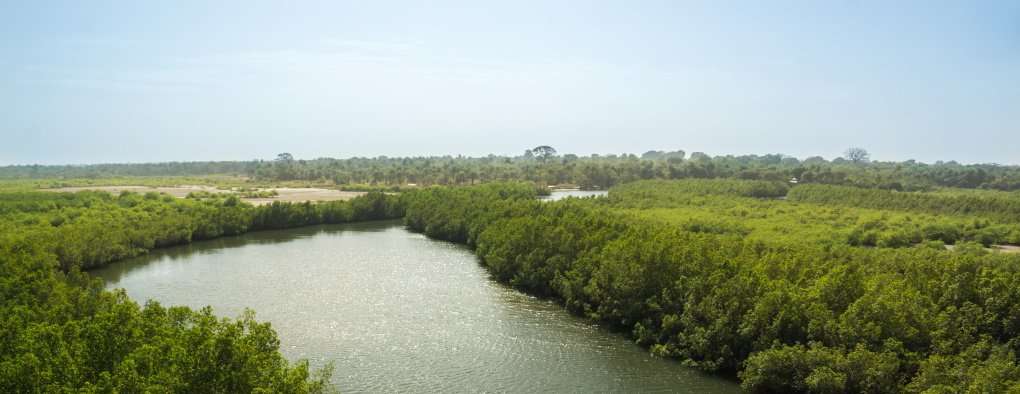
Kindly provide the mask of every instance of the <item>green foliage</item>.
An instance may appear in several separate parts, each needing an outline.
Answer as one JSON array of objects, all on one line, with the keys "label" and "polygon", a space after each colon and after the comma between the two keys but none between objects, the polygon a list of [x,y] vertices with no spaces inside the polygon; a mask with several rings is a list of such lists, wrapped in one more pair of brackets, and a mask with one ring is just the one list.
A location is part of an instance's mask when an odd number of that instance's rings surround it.
[{"label": "green foliage", "polygon": [[179,199],[153,193],[143,195],[127,192],[115,196],[101,192],[57,193],[38,192],[0,193],[0,233],[24,234],[33,242],[55,254],[63,270],[92,268],[114,261],[141,254],[150,249],[257,230],[285,228],[317,224],[331,224],[358,221],[399,218],[403,216],[403,209],[398,196],[374,192],[350,200],[315,203],[295,203],[277,202],[257,207],[241,202],[236,195],[211,194],[202,198]]},{"label": "green foliage", "polygon": [[[769,244],[812,243],[833,243],[872,247],[893,248],[911,247],[927,241],[940,241],[946,245],[964,241],[977,242],[987,246],[995,244],[1012,244],[1020,230],[1020,223],[1001,224],[988,219],[961,214],[931,213],[882,208],[877,202],[872,207],[864,208],[840,204],[751,197],[779,195],[785,189],[784,185],[758,181],[720,180],[684,180],[680,181],[639,181],[613,188],[605,203],[642,221],[655,221],[677,226],[692,232],[738,235]],[[809,185],[793,187],[791,195],[804,188],[841,188]]]},{"label": "green foliage", "polygon": [[905,192],[826,185],[802,185],[792,189],[788,197],[791,201],[808,202],[821,204],[883,209],[946,215],[966,215],[986,218],[1003,223],[1020,223],[1020,197],[1012,193],[986,191],[982,192],[951,192],[929,193]]},{"label": "green foliage", "polygon": [[493,202],[516,201],[526,201],[536,205],[540,203],[534,200],[536,191],[533,185],[521,183],[511,184],[491,184],[462,189],[451,189],[432,187],[402,195],[403,205],[406,211],[405,222],[410,229],[424,233],[431,237],[462,243],[472,242],[478,234],[477,229],[468,227],[468,220],[473,219],[482,222],[481,216],[494,217],[501,214],[496,206],[491,210],[483,209],[482,205],[488,207]]},{"label": "green foliage", "polygon": [[278,202],[257,207],[241,202],[236,195],[209,194],[197,198],[179,199],[154,193],[140,194],[126,192],[116,196],[99,192],[61,193],[37,192],[0,192],[0,348],[0,392],[261,392],[307,393],[328,391],[329,369],[312,373],[304,361],[291,365],[279,354],[279,341],[268,323],[258,323],[250,312],[236,320],[216,319],[208,308],[198,311],[180,307],[165,308],[154,302],[140,307],[121,292],[104,291],[101,283],[80,272],[159,247],[257,230],[403,217],[401,197],[374,192],[348,201],[291,204]]},{"label": "green foliage", "polygon": [[334,224],[358,221],[390,219],[403,217],[403,209],[399,201],[399,197],[376,192],[372,192],[347,201],[312,202],[294,203],[275,201],[270,204],[257,207],[252,211],[251,224],[251,230],[277,229],[295,227],[316,224]]},{"label": "green foliage", "polygon": [[0,391],[7,393],[52,392],[271,392],[312,393],[328,391],[329,369],[311,373],[306,362],[288,363],[279,353],[279,341],[268,323],[257,323],[250,311],[236,320],[217,319],[208,308],[195,312],[185,307],[165,308],[153,301],[141,308],[122,292],[103,291],[101,282],[75,270],[65,274],[57,270],[56,256],[33,242],[17,235],[0,237],[0,363]]},{"label": "green foliage", "polygon": [[[621,186],[606,199],[568,199],[552,202],[533,201],[519,185],[489,185],[467,188],[436,188],[404,194],[407,226],[435,237],[469,244],[496,279],[528,292],[558,300],[571,311],[630,332],[636,341],[658,355],[677,358],[686,364],[709,371],[736,372],[750,392],[891,392],[934,389],[993,391],[1013,387],[1017,365],[1014,356],[1020,337],[1020,255],[986,252],[979,244],[961,243],[954,252],[941,249],[942,239],[953,236],[949,228],[959,228],[961,238],[990,222],[967,228],[973,217],[918,214],[745,197],[763,185],[733,181],[684,181],[674,185],[656,181]],[[819,230],[769,239],[754,234],[782,232],[783,221],[802,216]],[[848,235],[858,228],[863,232],[879,229],[875,242],[883,248],[852,247]],[[676,210],[678,219],[655,220],[652,216]],[[710,211],[692,221],[681,217],[701,209]],[[804,233],[823,240],[828,229],[828,242],[805,242]],[[917,247],[904,247],[927,237],[934,240]],[[935,227],[927,228],[928,218],[937,219]]]},{"label": "green foliage", "polygon": [[985,341],[977,343],[958,354],[935,354],[923,361],[916,377],[906,388],[906,392],[926,392],[931,393],[954,392],[991,393],[1020,392],[1020,365],[1016,361],[1015,350]]},{"label": "green foliage", "polygon": [[[1012,215],[1016,194],[988,191],[895,192],[819,185],[788,186],[768,178],[719,180],[639,181],[613,188],[609,198],[541,201],[534,199],[544,189],[530,183],[502,183],[460,187],[414,187],[395,195],[373,192],[349,201],[247,205],[235,195],[182,199],[156,194],[0,192],[0,324],[0,391],[64,391],[307,392],[325,389],[324,376],[312,376],[305,363],[290,365],[279,356],[273,330],[246,315],[237,320],[216,320],[209,311],[134,304],[120,293],[106,292],[78,272],[157,247],[255,230],[403,217],[409,229],[471,246],[494,278],[528,292],[558,300],[571,311],[626,331],[652,352],[704,370],[735,373],[750,392],[996,392],[1019,389],[1020,373],[1015,354],[1020,344],[1020,255],[986,251],[985,245],[1020,241],[1020,228]],[[694,153],[689,161],[668,160],[663,163],[711,166],[716,160]],[[637,168],[657,168],[658,160],[637,160]],[[541,168],[556,168],[558,161],[550,156]],[[303,163],[289,160],[295,172]]]},{"label": "green foliage", "polygon": [[690,197],[720,195],[760,198],[777,198],[785,196],[789,189],[787,184],[780,182],[718,179],[717,180],[691,179],[676,181],[650,181],[636,182],[619,186],[612,189],[611,198],[618,201],[653,201],[659,204],[670,205],[687,201]]},{"label": "green foliage", "polygon": [[859,346],[849,351],[827,347],[816,342],[809,346],[799,345],[782,345],[753,354],[746,360],[745,368],[740,375],[744,391],[756,393],[791,392],[834,393],[852,392],[857,393],[896,393],[902,390],[901,362],[895,352],[887,350],[873,351],[863,346]]}]

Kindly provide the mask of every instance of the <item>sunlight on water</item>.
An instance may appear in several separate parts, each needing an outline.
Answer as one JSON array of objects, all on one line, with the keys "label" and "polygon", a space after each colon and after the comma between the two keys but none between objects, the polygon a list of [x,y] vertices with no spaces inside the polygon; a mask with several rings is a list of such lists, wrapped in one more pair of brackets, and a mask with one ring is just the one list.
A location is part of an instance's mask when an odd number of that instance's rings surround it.
[{"label": "sunlight on water", "polygon": [[154,299],[163,303],[201,307],[209,304],[221,316],[238,316],[247,306],[257,311],[259,320],[269,321],[280,336],[282,352],[291,359],[309,358],[315,366],[333,360],[336,366],[333,380],[344,392],[475,392],[479,391],[514,392],[736,392],[736,383],[694,372],[673,361],[656,358],[626,339],[566,313],[559,305],[522,294],[492,281],[468,249],[408,232],[395,221],[253,233],[156,251],[148,255],[93,271],[112,288],[123,288],[136,300]]}]

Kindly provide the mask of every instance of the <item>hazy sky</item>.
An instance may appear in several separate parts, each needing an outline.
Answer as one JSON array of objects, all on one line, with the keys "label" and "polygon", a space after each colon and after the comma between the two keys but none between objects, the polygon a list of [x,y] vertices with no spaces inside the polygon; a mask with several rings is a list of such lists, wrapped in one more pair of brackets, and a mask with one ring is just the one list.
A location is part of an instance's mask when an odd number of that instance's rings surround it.
[{"label": "hazy sky", "polygon": [[525,148],[546,144],[572,154],[638,152],[653,149],[680,149],[718,154],[781,153],[832,158],[853,144],[870,149],[874,159],[1020,163],[1020,1],[703,1],[621,1],[389,2],[385,1],[263,2],[247,1],[0,2],[0,164],[126,162],[271,158],[284,150],[300,158],[367,156],[520,154]]}]

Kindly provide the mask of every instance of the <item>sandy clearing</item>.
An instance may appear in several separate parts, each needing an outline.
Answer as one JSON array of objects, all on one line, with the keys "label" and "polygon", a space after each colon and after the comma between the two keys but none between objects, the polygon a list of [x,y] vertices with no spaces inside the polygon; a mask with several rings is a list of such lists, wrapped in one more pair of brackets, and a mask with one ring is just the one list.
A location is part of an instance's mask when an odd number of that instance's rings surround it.
[{"label": "sandy clearing", "polygon": [[[341,191],[331,189],[315,188],[261,188],[257,190],[277,190],[278,196],[271,198],[243,198],[241,199],[256,206],[270,204],[274,201],[295,202],[348,200],[366,194],[365,192]],[[234,193],[234,191],[221,189],[212,186],[192,185],[181,185],[173,187],[125,186],[100,186],[70,187],[47,189],[41,190],[55,192],[75,192],[87,190],[104,191],[116,194],[126,191],[140,193],[155,192],[167,194],[182,199],[192,192],[204,191],[212,193]]]},{"label": "sandy clearing", "polygon": [[270,204],[274,201],[296,202],[315,201],[325,201],[348,200],[366,194],[365,192],[342,191],[329,189],[313,188],[275,188],[266,190],[276,190],[279,195],[273,198],[247,198],[242,199],[256,206],[261,205]]},{"label": "sandy clearing", "polygon": [[1014,245],[993,245],[993,249],[997,250],[1004,253],[1020,253],[1020,246]]}]

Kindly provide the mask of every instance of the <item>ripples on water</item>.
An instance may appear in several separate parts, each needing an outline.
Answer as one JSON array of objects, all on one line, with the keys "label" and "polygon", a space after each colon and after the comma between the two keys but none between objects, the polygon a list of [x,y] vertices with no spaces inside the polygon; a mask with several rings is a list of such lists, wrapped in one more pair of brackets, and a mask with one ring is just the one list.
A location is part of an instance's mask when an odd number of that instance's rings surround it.
[{"label": "ripples on water", "polygon": [[93,273],[107,280],[108,287],[124,288],[136,300],[156,299],[163,303],[200,307],[211,304],[218,315],[237,316],[247,306],[257,311],[259,320],[269,321],[280,336],[283,353],[290,359],[308,358],[315,366],[333,360],[336,366],[333,382],[346,392],[550,392],[735,392],[735,383],[693,372],[672,361],[655,358],[626,339],[566,313],[560,306],[522,294],[492,281],[470,251],[458,245],[431,240],[403,229],[396,221],[254,233],[157,251],[143,257],[108,266]]}]

